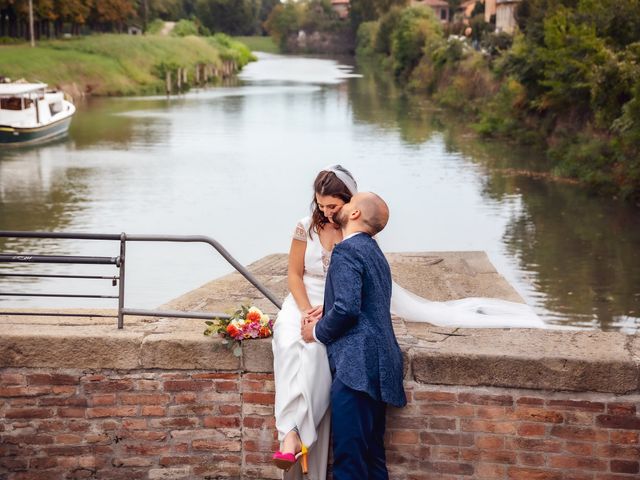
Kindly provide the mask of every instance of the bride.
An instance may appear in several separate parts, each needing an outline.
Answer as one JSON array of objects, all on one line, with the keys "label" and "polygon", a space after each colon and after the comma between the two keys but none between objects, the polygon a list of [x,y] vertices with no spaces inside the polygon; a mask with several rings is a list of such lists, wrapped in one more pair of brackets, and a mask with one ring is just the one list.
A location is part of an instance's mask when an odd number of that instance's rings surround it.
[{"label": "bride", "polygon": [[[306,473],[309,480],[326,480],[330,419],[329,401],[331,378],[325,347],[320,342],[306,343],[301,338],[301,323],[321,318],[325,279],[333,246],[342,240],[342,232],[332,219],[357,191],[357,185],[351,173],[339,165],[332,165],[320,171],[314,182],[314,196],[311,204],[312,214],[299,221],[294,232],[289,254],[288,277],[289,294],[285,299],[275,322],[272,346],[274,358],[275,396],[275,418],[281,450],[273,455],[274,464],[285,471],[283,478],[290,479],[302,478],[301,472]],[[433,302],[418,296],[393,283],[391,306],[392,313],[408,321],[429,323],[437,326],[483,328],[546,328],[545,324],[527,305],[503,300],[486,298],[467,298],[445,302]],[[292,468],[300,458],[301,468]]]}]

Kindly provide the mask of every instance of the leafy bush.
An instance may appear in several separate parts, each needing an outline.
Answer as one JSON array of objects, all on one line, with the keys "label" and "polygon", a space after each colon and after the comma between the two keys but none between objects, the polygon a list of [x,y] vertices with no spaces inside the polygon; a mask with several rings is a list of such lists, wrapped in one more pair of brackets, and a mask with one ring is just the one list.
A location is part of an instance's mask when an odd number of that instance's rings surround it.
[{"label": "leafy bush", "polygon": [[233,39],[232,37],[223,33],[217,33],[211,37],[208,37],[209,41],[213,43],[220,51],[220,55],[222,59],[235,61],[240,69],[250,62],[256,60],[256,58],[252,53],[248,46],[241,42]]},{"label": "leafy bush", "polygon": [[606,57],[604,41],[598,38],[594,27],[586,24],[577,23],[575,18],[568,9],[558,8],[556,13],[547,18],[544,23],[544,35],[545,47],[539,49],[539,56],[543,65],[543,77],[540,84],[547,89],[538,106],[546,108],[561,109],[568,107],[577,108],[588,107],[590,99],[590,89],[591,77],[595,67],[603,64]]},{"label": "leafy bush", "polygon": [[302,23],[304,14],[302,5],[294,2],[286,2],[275,6],[265,22],[264,26],[268,33],[281,48],[285,46],[287,37],[291,34],[297,32]]},{"label": "leafy bush", "polygon": [[624,51],[616,53],[607,49],[604,62],[595,68],[591,76],[591,99],[590,103],[595,115],[596,125],[607,130],[623,113],[623,106],[633,98],[633,89],[636,79],[640,78],[640,42],[628,46]]},{"label": "leafy bush", "polygon": [[4,37],[0,37],[0,45],[16,45],[26,43],[26,41],[22,38]]},{"label": "leafy bush", "polygon": [[524,134],[524,122],[522,117],[527,100],[525,87],[516,78],[510,77],[503,81],[497,93],[486,105],[480,113],[478,121],[473,127],[482,135],[490,137],[513,136]]},{"label": "leafy bush", "polygon": [[157,18],[148,24],[146,33],[151,34],[159,34],[162,30],[164,27],[165,22],[162,20],[158,18]]},{"label": "leafy bush", "polygon": [[480,45],[491,57],[496,57],[509,50],[513,44],[513,36],[505,32],[487,32],[482,38]]},{"label": "leafy bush", "polygon": [[195,22],[190,20],[182,19],[176,23],[174,27],[171,32],[171,35],[174,36],[183,37],[191,35],[198,35],[198,27]]},{"label": "leafy bush", "polygon": [[392,51],[392,36],[397,27],[400,20],[402,10],[397,7],[390,10],[379,19],[376,33],[374,41],[374,48],[375,52],[386,55],[391,55]]},{"label": "leafy bush", "polygon": [[301,25],[301,29],[308,33],[315,32],[331,32],[340,30],[344,23],[340,19],[337,13],[332,7],[329,0],[310,0],[304,7]]},{"label": "leafy bush", "polygon": [[442,28],[439,20],[437,20],[431,8],[419,7],[410,7],[402,11],[396,27],[393,31],[392,36],[391,54],[393,58],[393,69],[396,77],[406,79],[419,62],[424,52],[425,44],[434,42],[434,37],[438,39],[442,38]]},{"label": "leafy bush", "polygon": [[375,21],[361,23],[358,29],[356,37],[357,55],[362,56],[372,56],[375,52],[374,47],[379,25],[379,23]]}]

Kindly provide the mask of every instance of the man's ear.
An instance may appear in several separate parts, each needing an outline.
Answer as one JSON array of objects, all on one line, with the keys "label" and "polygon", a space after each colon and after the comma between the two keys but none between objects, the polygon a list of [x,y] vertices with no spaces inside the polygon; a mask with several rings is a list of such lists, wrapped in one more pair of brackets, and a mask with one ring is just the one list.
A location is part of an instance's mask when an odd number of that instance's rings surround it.
[{"label": "man's ear", "polygon": [[359,218],[361,215],[361,211],[357,209],[356,209],[352,211],[350,215],[351,219],[355,220]]}]

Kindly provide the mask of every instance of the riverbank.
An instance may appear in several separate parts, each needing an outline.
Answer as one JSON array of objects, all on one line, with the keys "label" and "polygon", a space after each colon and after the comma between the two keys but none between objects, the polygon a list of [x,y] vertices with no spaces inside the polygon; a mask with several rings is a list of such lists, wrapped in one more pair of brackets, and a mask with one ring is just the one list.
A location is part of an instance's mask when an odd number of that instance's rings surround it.
[{"label": "riverbank", "polygon": [[280,53],[280,49],[271,37],[265,36],[259,36],[256,35],[252,36],[234,36],[233,39],[244,44],[253,52],[261,52],[277,54]]},{"label": "riverbank", "polygon": [[403,10],[393,9],[376,21],[363,23],[358,32],[358,56],[389,72],[406,91],[429,97],[438,105],[464,114],[480,135],[533,146],[544,150],[550,175],[576,180],[598,194],[622,198],[636,204],[640,202],[640,91],[638,60],[640,53],[633,39],[599,24],[597,15],[591,11],[550,11],[522,21],[523,33],[513,37],[503,34],[486,35],[481,45],[463,37],[449,36],[429,8],[408,8]]},{"label": "riverbank", "polygon": [[0,75],[14,80],[22,78],[32,81],[39,81],[62,89],[76,99],[85,95],[106,96],[118,96],[165,93],[167,86],[167,72],[171,72],[172,84],[177,83],[178,71],[186,72],[180,80],[181,86],[185,88],[205,80],[214,81],[237,72],[249,62],[255,59],[246,45],[221,34],[210,37],[198,37],[138,36],[107,34],[63,40],[40,42],[36,48],[30,48],[27,44],[0,46]]}]

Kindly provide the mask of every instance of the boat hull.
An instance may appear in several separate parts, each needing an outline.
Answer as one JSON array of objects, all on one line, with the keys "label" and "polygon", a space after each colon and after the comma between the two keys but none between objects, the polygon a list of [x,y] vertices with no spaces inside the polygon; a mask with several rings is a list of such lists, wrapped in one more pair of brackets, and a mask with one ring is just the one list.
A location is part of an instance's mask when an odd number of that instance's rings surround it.
[{"label": "boat hull", "polygon": [[8,146],[18,146],[35,144],[51,140],[65,135],[68,131],[72,116],[68,116],[50,124],[32,128],[12,127],[13,126],[0,125],[0,144]]}]

